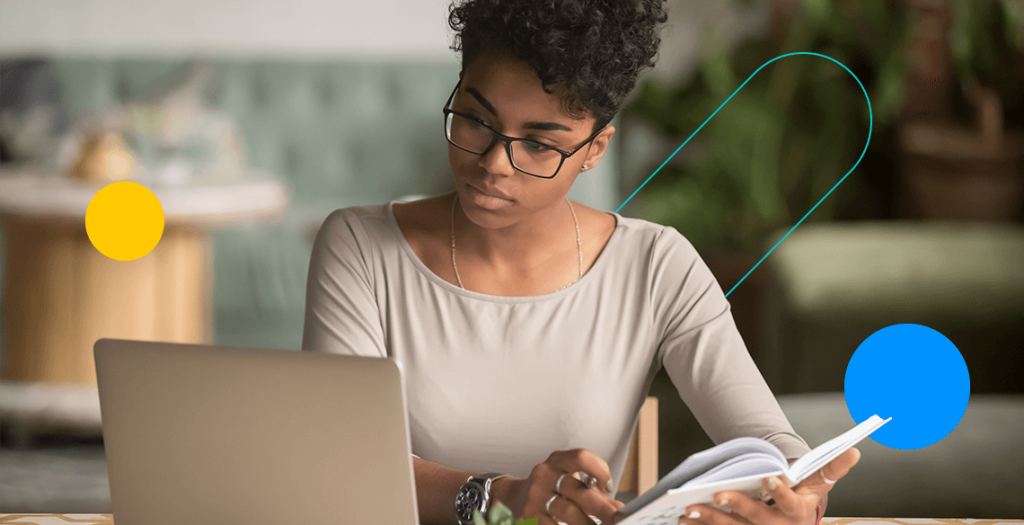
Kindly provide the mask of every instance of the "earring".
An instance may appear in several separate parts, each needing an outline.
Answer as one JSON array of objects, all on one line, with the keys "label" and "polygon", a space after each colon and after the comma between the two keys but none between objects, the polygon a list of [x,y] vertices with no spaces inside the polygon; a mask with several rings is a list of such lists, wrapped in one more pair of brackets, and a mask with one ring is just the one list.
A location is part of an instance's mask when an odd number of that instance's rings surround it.
[{"label": "earring", "polygon": [[589,166],[585,164],[584,166],[583,164],[581,171],[585,171],[590,168],[589,167]]}]

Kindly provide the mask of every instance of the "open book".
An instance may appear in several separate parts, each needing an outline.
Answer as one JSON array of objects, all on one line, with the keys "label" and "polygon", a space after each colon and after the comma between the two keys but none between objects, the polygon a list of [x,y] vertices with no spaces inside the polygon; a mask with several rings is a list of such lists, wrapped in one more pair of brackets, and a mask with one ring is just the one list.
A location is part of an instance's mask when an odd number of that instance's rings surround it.
[{"label": "open book", "polygon": [[818,471],[835,458],[889,421],[891,417],[884,420],[877,415],[873,415],[847,432],[817,447],[790,465],[784,455],[773,445],[761,439],[746,437],[731,440],[689,457],[653,487],[619,510],[628,517],[616,525],[675,525],[687,506],[693,504],[712,504],[714,494],[723,490],[737,490],[760,500],[761,479],[776,475],[791,487]]}]

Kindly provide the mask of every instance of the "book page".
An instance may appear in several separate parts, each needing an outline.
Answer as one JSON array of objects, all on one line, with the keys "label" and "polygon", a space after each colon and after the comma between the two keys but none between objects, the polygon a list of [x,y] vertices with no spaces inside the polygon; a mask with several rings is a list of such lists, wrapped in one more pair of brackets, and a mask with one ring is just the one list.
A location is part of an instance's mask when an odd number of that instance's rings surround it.
[{"label": "book page", "polygon": [[[687,506],[697,503],[712,504],[713,495],[722,490],[737,490],[756,498],[764,478],[773,475],[780,475],[790,486],[798,483],[889,421],[874,415],[845,433],[819,446],[786,468],[786,458],[772,444],[753,438],[738,439],[758,441],[765,445],[755,446],[751,443],[734,444],[732,440],[692,456],[676,469],[656,486],[619,510],[628,516],[618,525],[675,525]],[[659,485],[667,485],[672,481],[677,485],[655,492]],[[777,458],[779,462],[777,471],[771,472],[770,468]],[[744,460],[744,453],[750,453],[749,466]],[[756,474],[745,476],[748,467]],[[703,475],[708,475],[702,480],[696,479]],[[727,447],[731,442],[736,449]]]},{"label": "book page", "polygon": [[748,437],[742,437],[727,441],[701,452],[691,455],[662,479],[653,487],[624,506],[619,512],[628,515],[645,506],[670,490],[676,488],[719,465],[747,453],[765,454],[779,458],[783,466],[787,464],[785,457],[775,446],[768,442],[760,439]]},{"label": "book page", "polygon": [[698,476],[683,484],[679,489],[688,489],[716,484],[720,482],[755,476],[761,478],[773,475],[784,473],[787,466],[785,460],[781,460],[774,455],[761,453],[748,453],[731,459]]},{"label": "book page", "polygon": [[850,430],[816,447],[788,467],[786,474],[791,485],[798,483],[814,472],[822,468],[834,459],[892,419],[893,418],[883,419],[877,415],[873,415]]}]

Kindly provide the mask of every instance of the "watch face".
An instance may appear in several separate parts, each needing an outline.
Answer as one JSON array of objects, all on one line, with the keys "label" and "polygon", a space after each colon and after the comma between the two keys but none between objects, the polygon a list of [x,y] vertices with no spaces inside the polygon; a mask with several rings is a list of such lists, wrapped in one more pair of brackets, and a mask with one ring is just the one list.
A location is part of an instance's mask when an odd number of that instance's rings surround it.
[{"label": "watch face", "polygon": [[456,499],[456,512],[459,519],[464,522],[471,522],[474,510],[481,510],[485,501],[485,491],[483,486],[472,481],[465,484],[462,488]]}]

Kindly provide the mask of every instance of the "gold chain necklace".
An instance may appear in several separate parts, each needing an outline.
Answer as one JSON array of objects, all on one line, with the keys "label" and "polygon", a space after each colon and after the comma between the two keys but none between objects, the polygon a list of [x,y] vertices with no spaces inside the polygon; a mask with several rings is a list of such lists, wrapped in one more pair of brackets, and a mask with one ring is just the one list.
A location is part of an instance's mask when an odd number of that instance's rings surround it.
[{"label": "gold chain necklace", "polygon": [[[576,283],[582,276],[583,260],[579,226],[576,214],[570,200],[565,197],[573,216],[576,233],[576,238],[578,247],[579,263],[579,275],[575,280],[555,291],[556,292],[564,289]],[[451,251],[453,268],[457,278],[460,288],[465,289],[457,268],[455,256],[455,241],[454,214],[455,206],[459,197],[456,193],[451,210]]]}]

